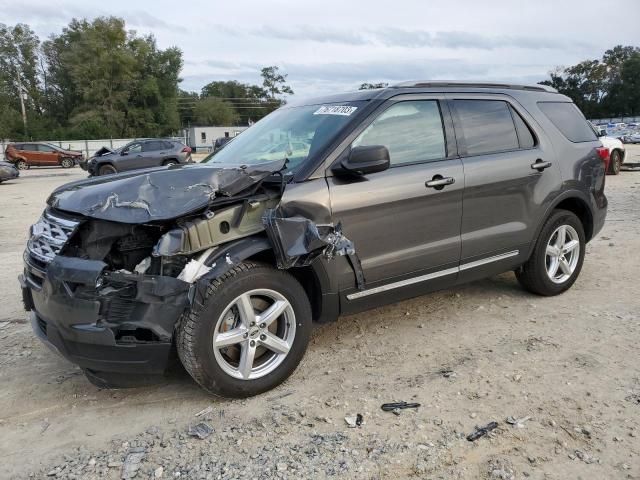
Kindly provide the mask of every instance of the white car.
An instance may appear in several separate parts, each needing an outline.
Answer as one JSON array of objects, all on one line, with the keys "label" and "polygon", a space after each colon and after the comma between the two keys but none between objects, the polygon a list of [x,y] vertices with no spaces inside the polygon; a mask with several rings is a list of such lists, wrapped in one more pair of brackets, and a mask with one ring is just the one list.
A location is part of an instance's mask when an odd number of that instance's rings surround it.
[{"label": "white car", "polygon": [[605,135],[608,133],[602,128],[591,124],[594,131],[599,138],[603,146],[609,150],[610,158],[607,174],[618,175],[620,172],[621,167],[624,162],[626,152],[624,144],[620,139]]},{"label": "white car", "polygon": [[625,147],[621,140],[607,136],[601,136],[599,138],[604,147],[609,148],[610,158],[607,174],[618,175],[625,158]]}]

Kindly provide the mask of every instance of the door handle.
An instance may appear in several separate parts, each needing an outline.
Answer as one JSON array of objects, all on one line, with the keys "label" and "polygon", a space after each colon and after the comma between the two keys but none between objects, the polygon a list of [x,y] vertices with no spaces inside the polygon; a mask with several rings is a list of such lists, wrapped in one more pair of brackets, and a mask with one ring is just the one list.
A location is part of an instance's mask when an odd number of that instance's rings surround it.
[{"label": "door handle", "polygon": [[455,178],[451,177],[443,177],[440,175],[434,175],[433,179],[424,183],[427,188],[433,188],[437,190],[442,190],[445,186],[455,184]]},{"label": "door handle", "polygon": [[542,159],[537,159],[536,162],[532,163],[531,165],[531,169],[537,170],[540,172],[544,171],[543,170],[552,166],[552,163],[547,161],[543,161]]}]

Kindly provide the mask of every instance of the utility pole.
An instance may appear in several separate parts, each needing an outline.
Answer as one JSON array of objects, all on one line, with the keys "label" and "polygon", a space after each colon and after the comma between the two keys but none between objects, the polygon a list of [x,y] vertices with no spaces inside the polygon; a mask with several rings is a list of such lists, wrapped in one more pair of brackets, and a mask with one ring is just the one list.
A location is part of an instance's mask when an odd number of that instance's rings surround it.
[{"label": "utility pole", "polygon": [[19,95],[23,122],[24,128],[24,134],[26,139],[28,134],[27,127],[27,119],[25,105],[24,101],[25,93],[23,89],[20,73],[18,66],[16,64],[16,70],[18,86]]}]

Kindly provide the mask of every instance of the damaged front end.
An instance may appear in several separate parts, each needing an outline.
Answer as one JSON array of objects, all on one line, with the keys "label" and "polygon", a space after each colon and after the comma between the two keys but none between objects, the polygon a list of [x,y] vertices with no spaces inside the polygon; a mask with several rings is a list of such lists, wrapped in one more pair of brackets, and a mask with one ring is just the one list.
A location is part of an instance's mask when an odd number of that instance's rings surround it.
[{"label": "damaged front end", "polygon": [[102,177],[69,184],[52,193],[47,210],[34,226],[24,255],[25,269],[20,279],[26,309],[31,311],[34,331],[48,345],[96,377],[102,372],[152,375],[164,373],[169,358],[175,329],[181,316],[193,306],[200,303],[209,282],[248,258],[266,250],[273,250],[279,269],[306,266],[319,256],[329,259],[342,254],[350,260],[360,289],[365,285],[362,271],[352,243],[344,236],[339,225],[320,224],[301,216],[285,216],[280,206],[282,193],[281,184],[264,182],[267,178],[282,169],[282,163],[251,168],[243,167],[222,169],[208,166],[189,166]]}]

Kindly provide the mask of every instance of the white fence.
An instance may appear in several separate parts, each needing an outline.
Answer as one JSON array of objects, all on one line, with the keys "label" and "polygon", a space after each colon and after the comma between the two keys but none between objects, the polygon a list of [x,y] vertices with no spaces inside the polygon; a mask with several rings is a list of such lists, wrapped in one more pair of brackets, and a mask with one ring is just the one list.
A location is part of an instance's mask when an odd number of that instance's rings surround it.
[{"label": "white fence", "polygon": [[[60,140],[36,142],[26,141],[15,142],[18,143],[48,143],[67,150],[82,151],[86,158],[91,156],[102,147],[107,147],[111,149],[117,149],[137,139],[138,138],[129,138],[127,139],[107,139],[85,140]],[[14,142],[7,140],[0,140],[1,153],[3,157],[8,144]],[[162,137],[186,143],[185,137]]]}]

